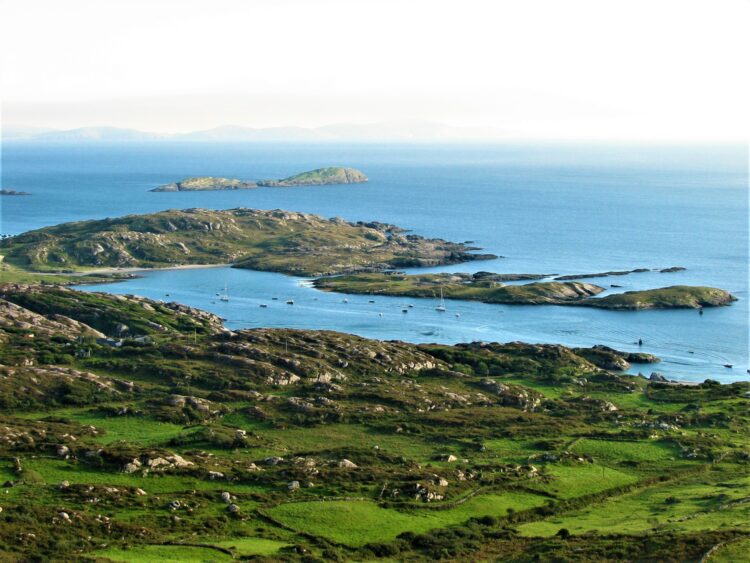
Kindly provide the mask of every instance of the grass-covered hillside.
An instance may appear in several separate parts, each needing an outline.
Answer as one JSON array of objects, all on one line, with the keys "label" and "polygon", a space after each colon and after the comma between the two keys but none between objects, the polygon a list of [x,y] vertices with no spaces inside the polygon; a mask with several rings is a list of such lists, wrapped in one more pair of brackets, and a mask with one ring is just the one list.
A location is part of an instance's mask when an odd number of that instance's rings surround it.
[{"label": "grass-covered hillside", "polygon": [[5,284],[0,289],[0,560],[121,561],[339,560],[698,561],[708,552],[731,561],[750,540],[750,383],[687,385],[654,382],[609,371],[656,358],[601,348],[571,349],[556,345],[504,344],[422,345],[375,341],[335,332],[274,329],[227,331],[215,316],[176,304],[48,287]]},{"label": "grass-covered hillside", "polygon": [[442,293],[444,298],[481,301],[488,303],[511,304],[542,304],[579,305],[610,309],[625,310],[660,308],[695,308],[727,305],[736,299],[732,295],[721,289],[697,286],[679,286],[614,294],[601,298],[593,297],[604,291],[603,287],[588,283],[573,281],[534,282],[514,285],[505,285],[501,280],[506,278],[510,281],[536,278],[530,274],[508,275],[481,273],[472,275],[464,274],[413,274],[373,272],[315,279],[314,286],[322,290],[358,294],[374,294],[400,296],[437,298]]},{"label": "grass-covered hillside", "polygon": [[11,266],[34,271],[57,271],[109,267],[163,267],[181,265],[231,263],[238,267],[311,276],[371,269],[448,264],[491,257],[472,253],[473,248],[439,239],[429,239],[406,233],[397,227],[380,223],[352,223],[339,219],[327,219],[314,215],[277,210],[267,211],[241,208],[223,211],[199,209],[174,210],[145,215],[133,215],[119,218],[68,223],[32,231],[0,241],[0,253]]}]

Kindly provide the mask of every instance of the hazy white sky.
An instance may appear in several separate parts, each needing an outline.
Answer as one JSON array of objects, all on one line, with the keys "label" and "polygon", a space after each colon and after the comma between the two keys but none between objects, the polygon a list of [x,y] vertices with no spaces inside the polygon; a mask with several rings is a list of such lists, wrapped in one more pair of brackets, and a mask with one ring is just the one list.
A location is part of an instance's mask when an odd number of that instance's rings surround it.
[{"label": "hazy white sky", "polygon": [[452,0],[0,0],[3,123],[67,128],[90,125],[110,125],[165,132],[193,130],[227,124],[258,127],[413,119],[502,129],[510,136],[645,139],[746,139],[750,120],[750,4],[744,0]]}]

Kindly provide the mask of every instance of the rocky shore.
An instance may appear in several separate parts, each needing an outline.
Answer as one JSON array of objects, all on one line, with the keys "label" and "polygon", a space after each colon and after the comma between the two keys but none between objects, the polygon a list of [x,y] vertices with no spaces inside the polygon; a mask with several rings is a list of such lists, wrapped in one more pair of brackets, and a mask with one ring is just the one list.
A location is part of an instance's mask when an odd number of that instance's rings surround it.
[{"label": "rocky shore", "polygon": [[441,295],[447,299],[472,300],[486,303],[535,305],[544,304],[587,306],[615,310],[628,310],[713,307],[727,305],[736,300],[730,293],[720,289],[700,286],[676,286],[615,294],[600,298],[594,297],[606,290],[598,285],[572,281],[553,281],[508,285],[496,280],[504,278],[512,280],[534,279],[534,275],[522,274],[501,274],[495,275],[485,272],[473,275],[463,274],[412,274],[381,272],[315,279],[314,284],[317,289],[345,293],[437,298]]}]

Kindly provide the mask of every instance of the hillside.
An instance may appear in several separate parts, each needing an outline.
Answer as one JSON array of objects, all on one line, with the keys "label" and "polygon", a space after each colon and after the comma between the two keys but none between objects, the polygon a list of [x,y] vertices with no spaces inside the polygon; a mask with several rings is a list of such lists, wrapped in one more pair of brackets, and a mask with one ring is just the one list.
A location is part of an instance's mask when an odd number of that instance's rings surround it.
[{"label": "hillside", "polygon": [[603,348],[569,349],[558,345],[503,344],[419,345],[371,340],[335,332],[274,329],[227,331],[216,317],[179,304],[48,287],[0,284],[0,471],[4,480],[0,521],[0,557],[7,560],[226,560],[265,557],[288,561],[337,560],[633,560],[696,561],[717,544],[735,545],[750,536],[748,383],[683,386],[620,375],[607,367],[654,359]]},{"label": "hillside", "polygon": [[327,219],[314,215],[276,210],[270,211],[240,208],[222,211],[200,209],[174,210],[145,215],[134,215],[119,218],[68,223],[32,231],[0,241],[0,252],[8,263],[21,268],[38,271],[60,271],[90,268],[153,268],[191,264],[213,264],[230,263],[237,267],[307,276],[317,276],[363,270],[447,264],[494,257],[473,252],[475,248],[438,239],[429,239],[406,233],[396,226],[379,223],[350,223],[341,219]]}]

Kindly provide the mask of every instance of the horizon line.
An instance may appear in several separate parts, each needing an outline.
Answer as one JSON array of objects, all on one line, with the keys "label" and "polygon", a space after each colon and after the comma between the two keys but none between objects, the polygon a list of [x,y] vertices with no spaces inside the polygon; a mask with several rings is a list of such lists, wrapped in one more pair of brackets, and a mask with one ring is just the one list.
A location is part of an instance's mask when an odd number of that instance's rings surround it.
[{"label": "horizon line", "polygon": [[[561,142],[584,143],[600,142],[614,144],[644,143],[649,144],[750,144],[750,134],[746,137],[613,137],[594,136],[524,135],[511,133],[492,135],[409,135],[407,125],[405,132],[381,136],[374,134],[331,135],[314,138],[284,138],[283,134],[276,138],[241,139],[235,138],[189,138],[190,136],[225,129],[244,130],[249,133],[272,133],[276,130],[288,129],[316,133],[334,127],[368,128],[397,123],[397,120],[360,123],[334,123],[318,126],[280,125],[261,127],[231,124],[224,124],[181,132],[160,132],[130,127],[107,125],[85,125],[63,128],[18,124],[0,124],[0,141],[5,142],[32,142],[65,143],[78,142],[123,143],[175,141],[180,142],[284,143],[320,143],[353,142],[365,144],[391,142],[407,143],[415,142],[450,143],[530,143]],[[88,131],[133,133],[147,136],[140,138],[115,138],[109,139],[95,136],[76,138],[56,138],[58,134]],[[417,120],[407,123],[413,126],[441,127],[458,133],[484,129],[491,130],[501,128],[476,126],[456,126],[443,123]],[[23,129],[34,131],[24,135],[6,136],[6,129]]]}]

